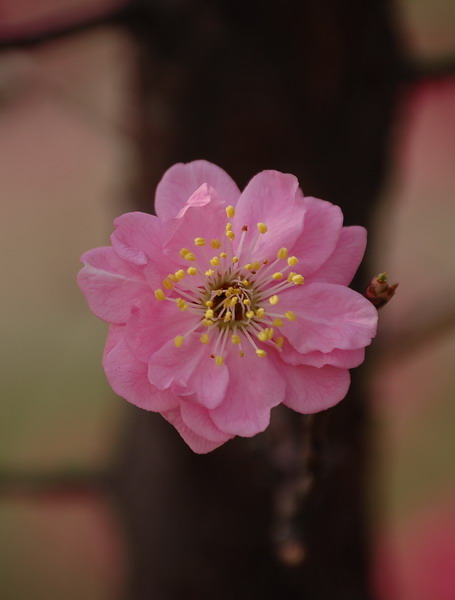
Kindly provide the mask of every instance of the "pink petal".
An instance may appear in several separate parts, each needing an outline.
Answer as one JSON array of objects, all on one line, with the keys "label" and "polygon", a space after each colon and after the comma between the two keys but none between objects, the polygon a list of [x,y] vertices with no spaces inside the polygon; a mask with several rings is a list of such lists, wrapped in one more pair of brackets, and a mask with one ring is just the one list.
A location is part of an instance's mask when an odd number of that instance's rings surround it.
[{"label": "pink petal", "polygon": [[367,239],[367,233],[365,228],[359,226],[343,227],[342,229],[335,250],[323,265],[315,272],[306,278],[307,283],[317,281],[347,285],[351,282],[362,260],[365,250]]},{"label": "pink petal", "polygon": [[298,366],[286,366],[281,367],[284,371],[283,375],[286,381],[286,394],[283,403],[291,409],[304,414],[311,414],[332,407],[344,398],[348,391],[350,383],[350,375],[348,369],[342,369],[331,366],[326,366],[319,368],[304,365]]},{"label": "pink petal", "polygon": [[[225,234],[226,214],[224,204],[220,202],[215,190],[203,184],[191,197],[181,210],[176,218],[169,221],[169,229],[171,233],[165,243],[165,253],[172,258],[178,259],[180,249],[186,247],[192,250],[198,260],[195,264],[200,267],[203,272],[210,267],[209,261],[217,252],[209,247],[203,248],[195,247],[194,242],[195,237],[205,237],[209,243],[212,238],[224,238]],[[187,267],[188,263],[180,261]]]},{"label": "pink petal", "polygon": [[228,205],[236,205],[240,192],[236,184],[225,171],[215,165],[203,160],[198,160],[186,164],[180,163],[173,166],[165,173],[157,188],[155,199],[155,209],[158,216],[164,219],[170,219],[176,216],[190,197],[202,184],[206,183],[215,189],[220,199]]},{"label": "pink petal", "polygon": [[120,331],[115,329],[110,331],[106,345],[103,360],[103,364],[107,378],[113,390],[119,395],[138,407],[148,410],[161,412],[178,406],[180,400],[170,392],[162,392],[150,384],[147,374],[147,365],[137,360],[130,352]]},{"label": "pink petal", "polygon": [[116,229],[111,236],[111,242],[118,255],[122,258],[138,265],[143,265],[147,263],[150,258],[156,259],[162,255],[162,248],[163,226],[159,219],[155,216],[140,212],[130,212],[118,217],[114,222]]},{"label": "pink petal", "polygon": [[234,436],[228,436],[216,427],[211,418],[208,410],[189,399],[186,398],[181,400],[180,409],[183,422],[195,433],[212,442],[219,442],[223,443],[228,439],[230,439]]},{"label": "pink petal", "polygon": [[376,332],[377,320],[377,311],[369,301],[359,294],[346,287],[334,284],[324,283],[313,283],[307,285],[297,286],[282,294],[279,306],[283,313],[289,310],[293,310],[297,318],[295,322],[285,321],[282,329],[285,336],[301,354],[316,351],[327,353],[336,348],[345,349],[352,349],[364,347],[370,343]]},{"label": "pink petal", "polygon": [[213,421],[218,428],[229,434],[249,437],[266,429],[270,420],[270,409],[278,404],[284,399],[285,382],[268,357],[260,358],[255,355],[254,350],[248,345],[244,345],[245,357],[239,357],[237,349],[232,349],[226,361],[228,365],[230,378],[224,401],[216,408],[210,412]]},{"label": "pink petal", "polygon": [[125,338],[132,353],[141,361],[147,362],[153,354],[178,335],[182,335],[192,327],[199,318],[190,312],[181,312],[174,302],[156,300],[152,293],[133,309],[125,331]]},{"label": "pink petal", "polygon": [[95,315],[104,320],[111,323],[124,323],[128,320],[133,306],[151,292],[145,281],[141,268],[119,258],[112,247],[100,247],[87,252],[80,259],[85,265],[78,275],[78,284],[86,296],[90,308]]},{"label": "pink petal", "polygon": [[202,454],[210,452],[220,446],[231,438],[233,436],[225,436],[225,440],[216,442],[211,441],[196,433],[184,423],[179,408],[162,413],[162,416],[175,427],[181,436],[188,445],[195,453]]},{"label": "pink petal", "polygon": [[292,254],[298,257],[300,261],[296,269],[306,277],[317,269],[328,259],[335,249],[342,228],[343,216],[340,208],[328,202],[310,197],[305,197],[304,202],[306,210],[304,221],[302,234],[290,249]]},{"label": "pink petal", "polygon": [[160,389],[171,389],[176,393],[187,395],[194,394],[200,403],[208,408],[216,407],[224,398],[229,379],[229,372],[225,365],[217,366],[211,357],[207,345],[202,344],[199,340],[200,334],[192,334],[187,337],[181,347],[177,348],[172,340],[153,355],[149,362],[149,380]]},{"label": "pink petal", "polygon": [[316,351],[302,354],[296,350],[289,344],[284,344],[280,356],[283,361],[290,365],[300,365],[302,364],[317,367],[321,367],[325,365],[330,365],[342,368],[354,368],[363,363],[365,355],[365,348],[360,348],[348,350],[344,349],[335,349],[327,353]]},{"label": "pink petal", "polygon": [[257,232],[257,223],[265,223],[269,230],[264,234],[260,235],[252,256],[248,256],[248,241],[244,246],[248,261],[274,258],[279,247],[289,247],[293,245],[302,231],[305,209],[302,193],[298,186],[298,180],[293,175],[285,174],[275,171],[263,171],[251,179],[240,198],[236,210],[234,230],[238,240],[240,239],[242,227],[247,225],[249,233],[249,240],[253,239]]}]

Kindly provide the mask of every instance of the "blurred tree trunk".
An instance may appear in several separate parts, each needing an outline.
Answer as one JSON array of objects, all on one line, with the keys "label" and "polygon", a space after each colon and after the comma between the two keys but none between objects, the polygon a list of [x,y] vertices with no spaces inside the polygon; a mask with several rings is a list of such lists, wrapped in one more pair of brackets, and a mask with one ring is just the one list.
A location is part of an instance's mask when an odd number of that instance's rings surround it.
[{"label": "blurred tree trunk", "polygon": [[[399,56],[387,0],[317,0],[272,2],[267,0],[157,1],[139,4],[139,18],[131,24],[140,43],[144,90],[142,195],[135,208],[151,211],[154,188],[165,169],[173,163],[205,158],[222,166],[242,186],[257,172],[270,167],[297,175],[305,193],[326,199],[343,207],[346,224],[368,224],[384,174],[396,93]],[[365,600],[371,597],[368,588],[368,548],[365,518],[365,475],[367,459],[367,402],[354,375],[349,397],[329,412],[306,418],[287,410],[275,409],[269,431],[253,439],[236,439],[208,456],[194,456],[172,428],[157,415],[131,408],[131,423],[116,481],[131,546],[131,577],[129,595],[130,600],[251,599]],[[369,277],[359,279],[364,288]]]}]

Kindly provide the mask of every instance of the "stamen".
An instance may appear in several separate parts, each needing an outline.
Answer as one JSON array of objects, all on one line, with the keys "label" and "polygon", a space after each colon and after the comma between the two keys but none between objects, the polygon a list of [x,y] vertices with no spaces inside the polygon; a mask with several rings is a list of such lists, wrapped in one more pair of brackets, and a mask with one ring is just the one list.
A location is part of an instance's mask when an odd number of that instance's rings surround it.
[{"label": "stamen", "polygon": [[261,223],[257,223],[257,227],[260,234],[264,234],[266,233],[268,229],[266,225],[264,223],[260,222]]},{"label": "stamen", "polygon": [[167,278],[162,281],[162,284],[164,288],[169,290],[173,289],[174,286],[172,281],[168,278]]},{"label": "stamen", "polygon": [[200,336],[200,342],[204,344],[207,344],[209,342],[209,338],[208,334],[205,333]]},{"label": "stamen", "polygon": [[284,338],[280,336],[275,341],[275,342],[278,347],[278,348],[282,348],[284,343]]},{"label": "stamen", "polygon": [[157,300],[161,301],[166,299],[166,297],[162,289],[158,289],[154,291],[154,295]]},{"label": "stamen", "polygon": [[294,312],[290,310],[290,311],[285,312],[284,315],[287,319],[291,321],[295,321],[296,320],[296,316]]},{"label": "stamen", "polygon": [[189,275],[193,276],[197,274],[197,269],[194,267],[188,267],[187,272]]},{"label": "stamen", "polygon": [[287,248],[283,247],[279,249],[277,253],[277,258],[283,260],[287,258],[288,256],[288,252]]},{"label": "stamen", "polygon": [[233,206],[231,205],[230,205],[226,207],[226,213],[228,218],[233,218],[235,215],[235,210]]},{"label": "stamen", "polygon": [[215,357],[215,362],[217,366],[222,366],[224,362],[224,357],[220,355],[219,355]]},{"label": "stamen", "polygon": [[211,244],[212,248],[217,249],[219,249],[221,247],[221,243],[220,240],[216,239],[212,239],[211,242]]},{"label": "stamen", "polygon": [[240,344],[241,341],[240,336],[236,335],[238,334],[233,334],[231,338],[231,342],[234,344]]},{"label": "stamen", "polygon": [[189,251],[182,257],[186,260],[193,262],[196,260],[195,254]]},{"label": "stamen", "polygon": [[214,256],[209,262],[213,265],[211,266],[218,266],[219,264],[219,258],[218,256]]},{"label": "stamen", "polygon": [[174,273],[176,274],[174,274],[178,281],[179,280],[183,280],[185,276],[185,271],[182,269],[179,270]]},{"label": "stamen", "polygon": [[256,312],[257,317],[261,318],[263,317],[265,313],[265,309],[261,307],[257,309]]},{"label": "stamen", "polygon": [[182,248],[179,252],[180,256],[183,258],[184,258],[186,254],[190,252],[190,250],[186,248]]},{"label": "stamen", "polygon": [[220,254],[220,258],[224,258],[223,259],[227,258],[227,256],[226,252],[221,252]]},{"label": "stamen", "polygon": [[281,327],[283,326],[283,322],[282,319],[278,318],[275,318],[272,323],[275,327]]},{"label": "stamen", "polygon": [[287,261],[289,266],[295,266],[299,262],[297,257],[293,256],[290,256]]},{"label": "stamen", "polygon": [[274,295],[269,298],[269,300],[270,304],[274,305],[278,304],[279,300],[279,296],[278,295]]},{"label": "stamen", "polygon": [[212,269],[208,269],[210,270],[205,271],[205,275],[208,277],[212,276],[214,274],[214,270]]},{"label": "stamen", "polygon": [[205,238],[201,237],[196,237],[194,240],[194,244],[199,247],[205,246],[206,242]]},{"label": "stamen", "polygon": [[304,277],[300,274],[295,274],[292,278],[292,282],[297,285],[302,285],[304,282]]},{"label": "stamen", "polygon": [[263,357],[267,356],[267,352],[265,350],[261,349],[256,349],[256,351],[255,351],[257,356],[262,358]]},{"label": "stamen", "polygon": [[233,231],[228,231],[227,230],[226,235],[231,241],[235,238],[235,235]]},{"label": "stamen", "polygon": [[281,272],[277,272],[272,275],[272,279],[279,280],[283,278],[283,274]]},{"label": "stamen", "polygon": [[239,262],[239,258],[236,256],[235,255],[232,259],[233,264],[234,263],[238,263]]},{"label": "stamen", "polygon": [[175,337],[174,342],[175,346],[177,347],[181,347],[183,343],[184,339],[183,336],[179,335]]}]

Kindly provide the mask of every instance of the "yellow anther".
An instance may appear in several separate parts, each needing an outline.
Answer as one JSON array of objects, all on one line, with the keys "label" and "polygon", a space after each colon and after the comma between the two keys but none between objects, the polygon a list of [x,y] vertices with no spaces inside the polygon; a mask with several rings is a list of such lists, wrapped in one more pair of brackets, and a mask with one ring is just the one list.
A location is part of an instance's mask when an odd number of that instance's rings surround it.
[{"label": "yellow anther", "polygon": [[213,305],[213,301],[209,300],[205,302],[205,305],[209,308],[211,308]]},{"label": "yellow anther", "polygon": [[249,285],[249,281],[248,279],[244,279],[242,282],[242,283],[245,287]]},{"label": "yellow anther", "polygon": [[288,249],[284,247],[283,247],[279,249],[277,253],[277,258],[280,259],[284,260],[285,259],[288,257]]},{"label": "yellow anther", "polygon": [[246,313],[246,317],[249,319],[253,318],[255,315],[254,311],[247,311]]},{"label": "yellow anther", "polygon": [[238,263],[239,262],[239,258],[236,256],[235,255],[232,259],[233,264],[234,263]]},{"label": "yellow anther", "polygon": [[184,279],[185,275],[185,271],[182,269],[179,270],[174,273],[176,274],[174,274],[178,281]]},{"label": "yellow anther", "polygon": [[168,277],[167,278],[169,279],[173,282],[177,282],[178,280],[177,276],[175,275],[177,274],[168,274]]},{"label": "yellow anther", "polygon": [[182,248],[179,252],[179,254],[180,254],[182,258],[184,258],[186,254],[190,252],[190,250],[186,248]]},{"label": "yellow anther", "polygon": [[168,278],[167,278],[162,281],[162,284],[164,288],[169,290],[173,289],[174,286],[172,281]]},{"label": "yellow anther", "polygon": [[241,340],[239,336],[235,334],[233,334],[231,338],[231,342],[234,344],[240,344],[240,342]]},{"label": "yellow anther", "polygon": [[258,308],[256,311],[256,313],[257,317],[261,318],[263,317],[265,313],[265,309],[263,308]]},{"label": "yellow anther", "polygon": [[277,295],[272,295],[269,299],[269,301],[271,305],[275,305],[278,304],[279,300],[279,296]]},{"label": "yellow anther", "polygon": [[210,308],[206,310],[205,314],[205,318],[208,319],[212,319],[214,315],[214,311]]},{"label": "yellow anther", "polygon": [[154,295],[156,299],[160,301],[165,300],[166,297],[162,289],[158,289],[154,291]]},{"label": "yellow anther", "polygon": [[183,310],[183,312],[187,310],[189,305],[188,304],[188,303],[182,300],[182,302],[180,303],[178,303],[178,307],[179,307],[182,312]]},{"label": "yellow anther", "polygon": [[265,350],[261,349],[256,349],[256,355],[261,358],[267,356],[267,352]]},{"label": "yellow anther", "polygon": [[215,293],[217,296],[221,296],[223,292],[223,290],[221,289],[219,289],[215,291]]},{"label": "yellow anther", "polygon": [[222,366],[224,362],[224,360],[223,356],[216,356],[215,360],[215,364],[218,366]]},{"label": "yellow anther", "polygon": [[283,325],[283,320],[279,318],[275,318],[272,324],[276,327],[282,327]]},{"label": "yellow anther", "polygon": [[205,246],[206,242],[205,238],[201,237],[196,237],[194,240],[194,242],[195,246],[200,247]]},{"label": "yellow anther", "polygon": [[220,258],[224,258],[223,259],[227,258],[227,254],[225,252],[221,252],[220,254]]},{"label": "yellow anther", "polygon": [[211,242],[211,244],[212,248],[217,249],[221,247],[221,243],[220,240],[216,239],[212,239]]},{"label": "yellow anther", "polygon": [[248,306],[249,305],[251,304],[251,300],[249,298],[245,298],[243,301],[243,304]]},{"label": "yellow anther", "polygon": [[214,256],[210,261],[210,263],[213,265],[211,266],[215,266],[219,265],[219,258],[218,256]]},{"label": "yellow anther", "polygon": [[294,312],[292,311],[286,311],[284,315],[287,319],[291,321],[295,321],[296,320],[296,316]]},{"label": "yellow anther", "polygon": [[188,267],[187,272],[189,275],[193,276],[197,274],[197,269],[194,267]]},{"label": "yellow anther", "polygon": [[258,337],[261,341],[265,341],[270,340],[273,338],[274,333],[274,329],[272,328],[265,328],[259,332]]},{"label": "yellow anther", "polygon": [[227,230],[226,235],[231,241],[235,238],[235,235],[233,231],[228,231]]},{"label": "yellow anther", "polygon": [[260,269],[262,265],[259,261],[254,261],[256,262],[251,263],[251,266],[252,270],[256,271]]},{"label": "yellow anther", "polygon": [[225,323],[229,323],[231,321],[232,317],[232,313],[233,312],[227,311],[225,315],[224,320]]},{"label": "yellow anther", "polygon": [[297,274],[292,277],[292,282],[297,285],[302,285],[304,282],[304,278],[301,274]]},{"label": "yellow anther", "polygon": [[277,272],[272,275],[272,279],[279,280],[283,278],[283,274],[281,272]]},{"label": "yellow anther", "polygon": [[183,258],[186,260],[193,262],[196,260],[195,254],[191,252],[187,252],[184,256]]},{"label": "yellow anther", "polygon": [[295,266],[299,262],[297,257],[293,256],[290,256],[287,261],[289,266]]},{"label": "yellow anther", "polygon": [[228,222],[225,227],[226,232],[231,231],[232,231],[232,223]]},{"label": "yellow anther", "polygon": [[251,265],[252,264],[249,263],[245,264],[243,268],[246,270],[250,270],[251,269]]},{"label": "yellow anther", "polygon": [[226,213],[228,218],[233,218],[235,214],[235,210],[233,206],[231,205],[230,205],[226,207]]},{"label": "yellow anther", "polygon": [[280,336],[275,341],[276,345],[280,348],[282,348],[284,343],[284,338]]},{"label": "yellow anther", "polygon": [[200,342],[204,344],[207,344],[209,340],[209,338],[208,334],[202,334],[200,337]]},{"label": "yellow anther", "polygon": [[209,277],[213,275],[214,274],[214,270],[212,269],[207,269],[209,270],[205,271],[205,275]]},{"label": "yellow anther", "polygon": [[207,327],[213,326],[214,325],[214,321],[212,321],[212,320],[207,318],[202,320],[202,324]]},{"label": "yellow anther", "polygon": [[177,347],[181,347],[183,343],[184,339],[183,336],[179,335],[175,337],[174,342],[175,346]]},{"label": "yellow anther", "polygon": [[259,231],[261,234],[265,234],[266,233],[268,229],[266,225],[264,223],[260,222],[261,223],[257,223],[257,227]]},{"label": "yellow anther", "polygon": [[292,271],[292,272],[289,273],[287,279],[290,282],[292,282],[292,278],[296,275],[297,275],[297,273]]},{"label": "yellow anther", "polygon": [[238,298],[239,297],[235,296],[230,299],[229,304],[230,307],[234,307],[237,303],[238,302]]}]

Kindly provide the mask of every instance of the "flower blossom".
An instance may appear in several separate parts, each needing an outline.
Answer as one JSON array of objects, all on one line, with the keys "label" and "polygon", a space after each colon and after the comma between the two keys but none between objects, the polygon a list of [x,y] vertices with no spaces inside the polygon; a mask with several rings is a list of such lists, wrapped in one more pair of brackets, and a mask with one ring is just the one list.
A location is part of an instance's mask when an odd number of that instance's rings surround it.
[{"label": "flower blossom", "polygon": [[157,216],[134,211],[116,218],[110,246],[97,248],[84,253],[78,281],[93,313],[110,324],[103,362],[108,381],[116,393],[141,408],[163,414],[196,453],[207,453],[235,436],[250,437],[268,428],[271,409],[281,403],[301,413],[314,413],[333,406],[345,397],[350,383],[349,368],[358,366],[364,360],[364,350],[376,333],[377,311],[368,300],[348,287],[363,256],[366,242],[366,229],[357,226],[343,227],[341,209],[325,201],[303,195],[295,176],[266,170],[253,177],[242,193],[230,177],[220,168],[203,160],[171,166],[157,187],[155,207]]}]

